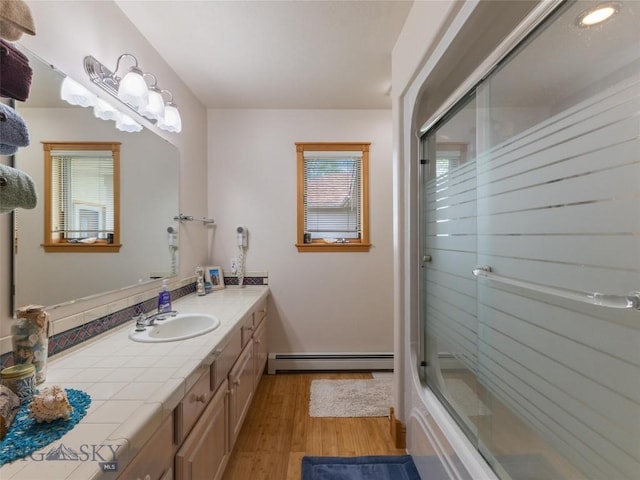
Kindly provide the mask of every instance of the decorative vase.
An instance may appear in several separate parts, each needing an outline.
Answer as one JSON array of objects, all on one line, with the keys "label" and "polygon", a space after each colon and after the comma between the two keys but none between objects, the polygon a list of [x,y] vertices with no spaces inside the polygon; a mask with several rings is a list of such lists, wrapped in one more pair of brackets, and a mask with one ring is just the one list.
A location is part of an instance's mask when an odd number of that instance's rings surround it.
[{"label": "decorative vase", "polygon": [[13,348],[13,356],[15,364],[33,364],[36,370],[35,374],[36,384],[44,382],[46,375],[48,351],[49,316],[42,305],[29,305],[18,309],[16,322],[11,329]]}]

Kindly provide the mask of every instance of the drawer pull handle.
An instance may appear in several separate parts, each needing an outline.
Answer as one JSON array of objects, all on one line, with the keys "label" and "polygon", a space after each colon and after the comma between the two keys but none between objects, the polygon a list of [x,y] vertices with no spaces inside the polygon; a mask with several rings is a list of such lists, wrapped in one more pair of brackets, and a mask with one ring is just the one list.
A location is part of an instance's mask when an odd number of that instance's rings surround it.
[{"label": "drawer pull handle", "polygon": [[207,395],[205,394],[200,394],[195,397],[195,401],[197,402],[206,403],[207,397]]}]

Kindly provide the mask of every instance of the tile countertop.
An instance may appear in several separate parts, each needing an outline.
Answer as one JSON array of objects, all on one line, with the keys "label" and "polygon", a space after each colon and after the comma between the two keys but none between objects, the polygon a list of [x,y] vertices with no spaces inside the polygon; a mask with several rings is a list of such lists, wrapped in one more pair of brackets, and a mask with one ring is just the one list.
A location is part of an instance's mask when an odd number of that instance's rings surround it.
[{"label": "tile countertop", "polygon": [[[70,353],[63,352],[49,360],[46,382],[39,386],[55,385],[82,390],[88,393],[92,400],[86,416],[70,431],[61,438],[31,455],[0,467],[0,479],[5,480],[40,480],[44,478],[59,480],[113,479],[117,473],[103,473],[100,462],[112,462],[116,451],[117,472],[122,472],[129,462],[172,411],[203,372],[213,360],[213,352],[223,345],[236,325],[257,303],[269,294],[268,286],[229,287],[201,297],[192,294],[173,302],[173,308],[180,313],[208,313],[218,317],[222,324],[212,332],[187,340],[159,343],[141,343],[130,340],[127,336],[133,327],[132,321],[80,346]],[[44,460],[42,455],[61,444],[80,453],[80,460]]]}]

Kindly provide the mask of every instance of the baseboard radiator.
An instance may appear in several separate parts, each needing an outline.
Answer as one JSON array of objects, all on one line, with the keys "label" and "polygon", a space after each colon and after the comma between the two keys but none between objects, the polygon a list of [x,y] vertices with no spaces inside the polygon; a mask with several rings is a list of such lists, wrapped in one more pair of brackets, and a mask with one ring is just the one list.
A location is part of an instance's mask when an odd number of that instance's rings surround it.
[{"label": "baseboard radiator", "polygon": [[280,371],[306,371],[321,370],[325,371],[346,370],[393,370],[393,353],[281,353],[270,353],[268,359],[268,374],[274,374]]}]

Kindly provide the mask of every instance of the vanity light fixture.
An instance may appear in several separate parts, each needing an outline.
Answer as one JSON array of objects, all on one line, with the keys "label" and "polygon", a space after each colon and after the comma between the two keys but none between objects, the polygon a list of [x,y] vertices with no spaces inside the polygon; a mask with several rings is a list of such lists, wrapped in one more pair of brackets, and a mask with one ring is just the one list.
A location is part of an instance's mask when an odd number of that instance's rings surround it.
[{"label": "vanity light fixture", "polygon": [[[92,82],[139,114],[145,117],[162,129],[177,133],[182,130],[181,119],[171,93],[158,87],[155,75],[143,72],[138,66],[138,62],[135,56],[125,53],[118,58],[115,69],[113,72],[92,56],[85,56],[84,61],[84,68]],[[117,75],[120,62],[124,57],[130,57],[134,59],[135,65],[131,67],[123,79]],[[165,102],[164,93],[170,94],[170,100]],[[146,78],[153,78],[153,83],[149,85]],[[121,121],[122,126],[130,122]],[[129,119],[139,125],[130,116]],[[137,130],[124,130],[128,131],[139,131]]]},{"label": "vanity light fixture", "polygon": [[116,128],[121,131],[128,132],[139,132],[144,128],[140,124],[124,113],[118,112],[116,120]]},{"label": "vanity light fixture", "polygon": [[582,12],[576,19],[576,24],[580,27],[590,27],[601,23],[610,18],[619,12],[621,7],[621,4],[617,2],[609,2],[607,3],[603,3]]},{"label": "vanity light fixture", "polygon": [[119,112],[110,104],[101,98],[97,97],[96,102],[94,106],[94,117],[104,120],[117,120]]},{"label": "vanity light fixture", "polygon": [[117,73],[121,59],[125,57],[130,57],[134,59],[135,65],[131,67],[124,77],[119,81],[117,97],[123,102],[130,104],[137,108],[144,108],[148,102],[149,96],[149,90],[146,82],[143,77],[143,72],[138,66],[137,58],[130,54],[126,53],[119,56],[114,73]]},{"label": "vanity light fixture", "polygon": [[158,127],[167,131],[176,133],[180,133],[182,129],[181,117],[178,110],[176,105],[173,102],[173,95],[167,90],[162,90],[163,95],[165,93],[170,95],[170,100],[165,104],[164,113],[164,117],[158,120]]},{"label": "vanity light fixture", "polygon": [[61,86],[60,97],[71,105],[75,105],[83,107],[89,107],[94,105],[97,99],[96,95],[74,80],[67,76],[66,76],[63,81]]},{"label": "vanity light fixture", "polygon": [[142,77],[153,77],[153,84],[148,87],[149,94],[147,103],[139,108],[139,113],[140,113],[149,119],[159,121],[164,118],[165,112],[165,103],[160,90],[157,86],[157,80],[154,74],[146,73]]}]

